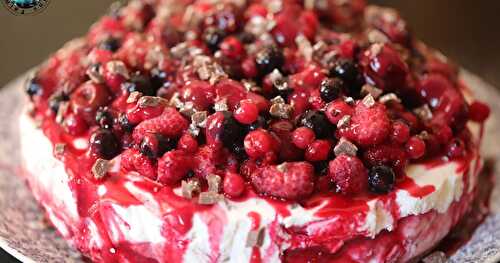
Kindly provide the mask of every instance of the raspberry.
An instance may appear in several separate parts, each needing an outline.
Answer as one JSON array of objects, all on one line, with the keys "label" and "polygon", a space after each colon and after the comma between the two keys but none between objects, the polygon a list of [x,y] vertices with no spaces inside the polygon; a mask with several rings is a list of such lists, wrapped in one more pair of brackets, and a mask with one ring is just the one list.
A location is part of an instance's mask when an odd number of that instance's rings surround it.
[{"label": "raspberry", "polygon": [[325,114],[331,123],[336,125],[340,119],[347,115],[353,116],[354,110],[352,107],[342,100],[336,100],[329,104],[328,105]]},{"label": "raspberry", "polygon": [[268,131],[261,129],[254,131],[250,132],[245,138],[244,142],[245,150],[249,157],[254,159],[263,158],[266,154],[271,153],[276,153],[279,148],[277,141]]},{"label": "raspberry", "polygon": [[296,147],[297,146],[300,149],[306,149],[308,145],[312,143],[315,139],[315,135],[313,130],[309,128],[305,127],[298,127],[292,134],[292,141]]},{"label": "raspberry", "polygon": [[240,104],[238,107],[234,112],[234,118],[243,124],[250,124],[257,120],[258,114],[259,114],[259,110],[256,105],[252,101],[248,100],[242,100],[241,102],[240,100]]},{"label": "raspberry", "polygon": [[152,180],[156,180],[157,176],[157,167],[155,163],[149,158],[145,156],[135,149],[126,149],[121,155],[121,167],[125,172],[136,171],[140,174]]},{"label": "raspberry", "polygon": [[184,151],[174,150],[166,153],[163,157],[159,159],[158,164],[158,181],[163,184],[168,185],[174,185],[188,175],[192,168],[193,163],[191,157],[187,155]]},{"label": "raspberry", "polygon": [[241,196],[245,189],[245,182],[243,178],[239,175],[234,173],[226,173],[226,174],[223,180],[223,189],[224,193],[230,197],[235,198]]},{"label": "raspberry", "polygon": [[209,175],[218,173],[218,167],[224,165],[225,157],[223,153],[219,148],[215,148],[207,146],[204,146],[199,148],[197,153],[194,155],[194,159],[193,170],[196,176],[203,178]]},{"label": "raspberry", "polygon": [[169,138],[176,137],[180,136],[188,127],[189,123],[178,111],[173,108],[167,107],[164,111],[160,116],[142,122],[137,126],[135,128],[133,132],[133,137],[135,142],[139,144],[146,133],[158,133],[164,136]]},{"label": "raspberry", "polygon": [[349,156],[345,155],[340,155],[329,163],[329,174],[328,174],[337,187],[337,191],[343,194],[356,194],[364,192],[368,189],[368,172],[361,161],[356,157]]},{"label": "raspberry", "polygon": [[392,131],[390,135],[391,141],[396,142],[394,143],[402,144],[408,141],[410,134],[410,128],[405,124],[402,122],[398,121],[393,123],[392,127]]},{"label": "raspberry", "polygon": [[188,134],[184,134],[179,140],[177,146],[178,149],[183,150],[189,153],[195,153],[198,149],[198,143],[197,141],[192,135]]},{"label": "raspberry", "polygon": [[356,106],[354,115],[351,119],[349,127],[340,130],[340,134],[362,146],[368,146],[380,144],[387,138],[391,130],[391,124],[384,105],[377,103],[371,107],[366,106],[364,103],[360,102]]},{"label": "raspberry", "polygon": [[280,165],[275,165],[259,168],[252,173],[250,179],[252,184],[258,193],[288,200],[297,200],[308,196],[314,191],[314,167],[306,162],[293,162],[291,163],[284,163]]},{"label": "raspberry", "polygon": [[147,156],[152,159],[157,158],[161,156],[166,152],[171,150],[175,148],[176,144],[175,140],[170,139],[163,136],[159,134],[153,134],[149,133],[144,136],[141,142],[139,148],[141,153]]},{"label": "raspberry", "polygon": [[325,140],[317,140],[310,144],[305,152],[305,159],[312,162],[323,161],[328,159],[330,152],[331,148],[331,144],[329,141]]},{"label": "raspberry", "polygon": [[411,159],[418,159],[425,155],[426,145],[424,141],[418,137],[414,136],[410,138],[406,144],[406,151],[408,155]]},{"label": "raspberry", "polygon": [[469,117],[472,121],[479,122],[483,122],[489,117],[490,113],[490,108],[485,104],[481,102],[475,101],[470,105],[469,110]]}]

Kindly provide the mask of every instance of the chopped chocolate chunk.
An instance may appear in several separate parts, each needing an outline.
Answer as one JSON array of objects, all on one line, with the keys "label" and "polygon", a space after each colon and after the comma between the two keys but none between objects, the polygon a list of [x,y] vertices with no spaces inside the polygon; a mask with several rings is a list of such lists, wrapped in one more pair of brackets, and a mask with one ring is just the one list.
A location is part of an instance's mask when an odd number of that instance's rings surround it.
[{"label": "chopped chocolate chunk", "polygon": [[339,128],[343,128],[349,126],[351,118],[351,116],[350,115],[346,115],[344,116],[338,121],[337,126]]},{"label": "chopped chocolate chunk", "polygon": [[182,196],[188,199],[192,199],[194,194],[198,193],[199,194],[201,190],[201,185],[198,179],[194,178],[192,178],[187,181],[183,180],[181,184],[182,192]]},{"label": "chopped chocolate chunk", "polygon": [[278,171],[282,172],[283,173],[284,173],[288,170],[286,168],[287,164],[285,163],[283,163],[281,164],[276,167]]},{"label": "chopped chocolate chunk", "polygon": [[355,101],[352,97],[345,97],[344,100],[344,102],[350,105],[354,105]]},{"label": "chopped chocolate chunk", "polygon": [[425,263],[445,263],[447,260],[446,255],[444,252],[440,251],[437,251],[433,253],[422,259],[422,262]]},{"label": "chopped chocolate chunk", "polygon": [[124,63],[124,62],[117,60],[113,60],[115,61],[111,61],[106,64],[106,69],[112,74],[117,74],[122,76],[126,79],[129,79],[130,77],[129,71]]},{"label": "chopped chocolate chunk", "polygon": [[380,97],[379,100],[380,103],[385,104],[392,102],[396,102],[399,103],[403,102],[399,98],[395,93],[389,93]]},{"label": "chopped chocolate chunk", "polygon": [[211,174],[207,176],[207,180],[209,188],[208,191],[211,192],[219,193],[220,192],[221,182],[222,180],[220,176],[213,174]]},{"label": "chopped chocolate chunk", "polygon": [[337,144],[334,148],[334,150],[335,156],[339,156],[343,154],[351,156],[356,156],[357,154],[358,149],[355,144],[344,138],[341,138]]},{"label": "chopped chocolate chunk", "polygon": [[135,91],[131,93],[130,94],[126,101],[128,103],[134,103],[138,101],[143,95],[142,93],[138,91]]},{"label": "chopped chocolate chunk", "polygon": [[368,31],[367,36],[369,42],[372,43],[386,43],[390,42],[389,38],[383,33],[379,30],[375,29],[372,29]]},{"label": "chopped chocolate chunk", "polygon": [[216,83],[220,80],[228,77],[224,71],[221,65],[211,59],[210,57],[202,55],[194,57],[193,65],[198,75],[201,80],[208,80],[212,85]]},{"label": "chopped chocolate chunk", "polygon": [[151,96],[142,96],[138,101],[138,105],[140,108],[151,107],[155,107],[161,105],[168,105],[168,103],[164,98]]},{"label": "chopped chocolate chunk", "polygon": [[92,171],[93,174],[95,179],[102,179],[106,175],[109,170],[110,166],[110,161],[102,159],[97,159],[93,166],[91,171]]},{"label": "chopped chocolate chunk", "polygon": [[199,196],[198,203],[202,205],[211,205],[223,200],[223,196],[218,193],[214,192],[203,192],[199,194]]},{"label": "chopped chocolate chunk", "polygon": [[275,103],[271,105],[269,112],[272,116],[283,119],[289,119],[290,117],[290,115],[293,110],[293,106],[288,104],[282,103]]},{"label": "chopped chocolate chunk", "polygon": [[259,247],[263,245],[264,239],[265,235],[264,237],[265,230],[264,228],[260,228],[262,229],[250,231],[247,237],[246,243],[246,247]]},{"label": "chopped chocolate chunk", "polygon": [[66,144],[62,143],[58,143],[56,144],[55,144],[54,148],[54,152],[56,156],[60,156],[65,153]]},{"label": "chopped chocolate chunk", "polygon": [[181,102],[179,109],[179,112],[185,116],[189,117],[193,117],[191,116],[196,113],[196,109],[194,107],[194,103],[190,101],[183,103]]},{"label": "chopped chocolate chunk", "polygon": [[366,84],[362,86],[361,91],[361,95],[364,96],[368,95],[369,94],[375,99],[379,98],[382,94],[383,92],[382,90],[375,87],[371,85],[367,84]]},{"label": "chopped chocolate chunk", "polygon": [[422,106],[413,110],[413,111],[421,120],[426,121],[427,121],[433,118],[433,114],[430,108],[427,104],[426,104]]},{"label": "chopped chocolate chunk", "polygon": [[222,99],[220,100],[216,102],[215,101],[214,107],[213,107],[215,111],[219,112],[220,111],[228,111],[229,109],[228,104],[227,106],[227,101],[226,99]]},{"label": "chopped chocolate chunk", "polygon": [[92,82],[99,84],[104,82],[104,78],[102,74],[102,70],[100,64],[93,64],[87,69],[86,74],[88,75]]},{"label": "chopped chocolate chunk", "polygon": [[203,128],[205,128],[206,124],[206,120],[208,116],[208,112],[206,111],[201,111],[197,112],[192,115],[191,114],[191,119],[192,123],[198,127]]},{"label": "chopped chocolate chunk", "polygon": [[313,48],[309,40],[302,34],[299,34],[295,39],[295,43],[297,44],[299,52],[300,52],[305,59],[306,61],[310,61],[312,59],[313,53]]},{"label": "chopped chocolate chunk", "polygon": [[56,122],[60,124],[64,121],[64,116],[68,110],[69,106],[69,102],[65,101],[64,101],[60,103],[59,106],[56,116]]},{"label": "chopped chocolate chunk", "polygon": [[362,101],[362,102],[365,106],[369,108],[374,106],[376,102],[374,98],[371,94],[367,94],[369,95],[366,95]]}]

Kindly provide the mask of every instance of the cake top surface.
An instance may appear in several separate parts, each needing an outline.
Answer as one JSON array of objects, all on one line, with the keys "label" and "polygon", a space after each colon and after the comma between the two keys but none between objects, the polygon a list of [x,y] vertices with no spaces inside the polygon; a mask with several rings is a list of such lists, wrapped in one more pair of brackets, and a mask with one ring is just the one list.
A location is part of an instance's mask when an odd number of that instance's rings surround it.
[{"label": "cake top surface", "polygon": [[475,146],[466,125],[468,121],[483,123],[490,113],[488,107],[479,102],[467,102],[463,95],[468,91],[458,78],[458,69],[441,54],[427,47],[412,36],[405,22],[394,9],[366,5],[363,0],[341,1],[276,0],[262,1],[190,1],[144,0],[110,8],[110,12],[93,25],[86,36],[70,42],[48,59],[26,85],[26,91],[34,105],[33,115],[54,146],[54,155],[65,163],[69,170],[81,175],[85,181],[96,183],[108,180],[110,170],[124,174],[135,172],[165,187],[181,187],[181,196],[190,199],[196,196],[199,204],[210,205],[225,197],[237,200],[255,194],[279,200],[306,202],[311,196],[324,195],[353,197],[389,194],[396,185],[408,179],[405,173],[408,164],[434,160],[446,161],[466,158]]}]

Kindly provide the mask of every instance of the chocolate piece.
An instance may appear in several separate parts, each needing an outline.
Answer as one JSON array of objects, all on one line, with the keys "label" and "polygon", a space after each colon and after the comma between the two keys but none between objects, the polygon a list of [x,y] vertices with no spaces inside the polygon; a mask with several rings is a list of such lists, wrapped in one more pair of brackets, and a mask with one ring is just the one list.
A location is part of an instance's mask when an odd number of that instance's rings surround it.
[{"label": "chocolate piece", "polygon": [[220,192],[221,182],[222,180],[220,176],[213,174],[211,174],[207,176],[207,180],[209,188],[208,191],[211,192],[218,193]]},{"label": "chocolate piece", "polygon": [[192,115],[191,114],[191,119],[192,123],[198,127],[203,128],[205,128],[206,124],[206,120],[208,115],[208,112],[206,111],[199,111],[201,112],[197,112]]},{"label": "chocolate piece", "polygon": [[346,115],[344,116],[338,121],[337,126],[339,128],[343,128],[349,126],[351,118],[351,116],[350,115]]},{"label": "chocolate piece", "polygon": [[198,193],[200,193],[201,189],[201,187],[200,183],[198,179],[193,178],[187,181],[183,180],[181,184],[182,192],[182,196],[188,199],[192,199],[193,198],[193,194]]},{"label": "chocolate piece", "polygon": [[433,253],[422,259],[422,262],[425,263],[445,263],[447,260],[446,255],[444,252],[440,251],[437,251]]},{"label": "chocolate piece", "polygon": [[430,108],[427,104],[426,104],[422,106],[413,110],[413,111],[421,120],[426,121],[431,120],[433,116],[432,112]]},{"label": "chocolate piece", "polygon": [[102,179],[106,175],[109,170],[110,166],[110,161],[102,159],[97,159],[92,168],[92,170],[91,170],[93,174],[95,179]]},{"label": "chocolate piece", "polygon": [[216,203],[222,200],[222,195],[219,194],[214,192],[201,192],[199,196],[198,203],[202,205],[211,205]]},{"label": "chocolate piece", "polygon": [[374,106],[376,102],[374,98],[371,94],[367,94],[369,95],[366,95],[362,101],[362,102],[366,107],[370,108]]},{"label": "chocolate piece", "polygon": [[126,101],[128,103],[134,103],[138,101],[143,95],[142,93],[138,91],[135,91],[131,93],[130,94]]},{"label": "chocolate piece", "polygon": [[371,85],[366,84],[362,87],[361,91],[361,95],[363,96],[370,95],[375,99],[377,99],[383,92],[382,90],[375,87]]},{"label": "chocolate piece", "polygon": [[66,144],[62,143],[58,143],[56,144],[55,144],[54,148],[54,152],[56,156],[61,156],[63,153],[64,155]]},{"label": "chocolate piece", "polygon": [[115,61],[111,61],[106,64],[106,68],[109,72],[113,74],[117,74],[123,76],[125,79],[129,79],[130,77],[129,71],[124,63],[124,62],[117,60],[113,60]]},{"label": "chocolate piece", "polygon": [[250,231],[247,237],[246,243],[246,247],[260,247],[263,245],[264,239],[265,235],[264,237],[265,230],[264,228],[260,228],[262,229],[251,231]]},{"label": "chocolate piece", "polygon": [[396,102],[399,103],[403,102],[399,98],[395,93],[389,93],[380,97],[379,100],[380,103],[385,104],[392,102]]},{"label": "chocolate piece", "polygon": [[344,138],[341,138],[337,144],[334,148],[334,152],[336,156],[339,156],[343,154],[351,156],[356,156],[357,154],[358,149],[355,144]]},{"label": "chocolate piece", "polygon": [[142,96],[138,101],[138,105],[140,108],[151,107],[155,107],[161,105],[168,105],[168,102],[164,99],[160,97],[148,96]]}]

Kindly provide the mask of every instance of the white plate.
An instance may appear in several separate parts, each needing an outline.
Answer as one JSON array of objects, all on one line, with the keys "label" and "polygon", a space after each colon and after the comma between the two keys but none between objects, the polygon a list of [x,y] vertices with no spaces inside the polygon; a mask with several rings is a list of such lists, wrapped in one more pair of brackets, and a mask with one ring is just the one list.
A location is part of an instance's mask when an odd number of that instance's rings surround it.
[{"label": "white plate", "polygon": [[[29,190],[18,175],[22,170],[19,163],[18,115],[25,99],[22,89],[26,74],[10,83],[0,91],[0,247],[23,262],[83,262],[78,252],[70,248],[67,244],[44,219],[44,214],[36,203]],[[500,258],[500,183],[494,189],[491,201],[491,214],[477,230],[471,240],[454,255],[449,262],[497,262]],[[492,109],[493,114],[487,125],[485,140],[483,146],[483,152],[487,158],[494,158],[497,162],[495,175],[498,182],[500,177],[500,95],[495,89],[470,73],[463,72],[462,76],[465,81],[474,92],[478,99],[488,102]]]}]

